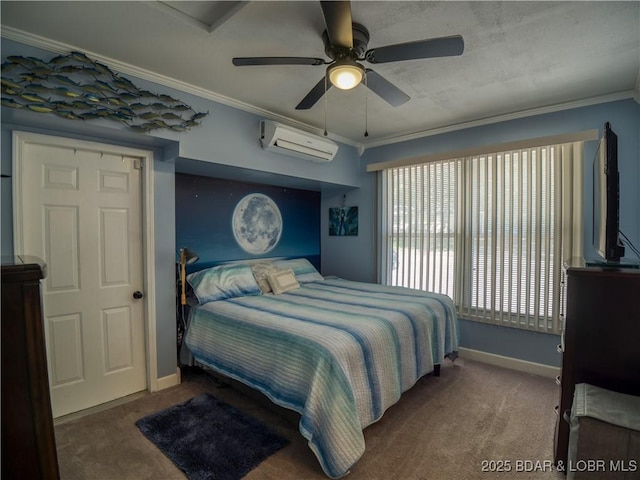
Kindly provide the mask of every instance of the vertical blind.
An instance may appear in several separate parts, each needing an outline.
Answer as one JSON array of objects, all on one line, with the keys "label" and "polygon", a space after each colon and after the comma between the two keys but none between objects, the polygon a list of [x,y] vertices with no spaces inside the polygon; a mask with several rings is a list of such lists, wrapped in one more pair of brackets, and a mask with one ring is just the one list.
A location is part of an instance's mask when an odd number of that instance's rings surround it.
[{"label": "vertical blind", "polygon": [[582,254],[582,141],[564,144],[506,151],[383,169],[382,174],[382,278],[385,283],[447,294],[453,299],[462,318],[546,332],[559,333],[561,267],[564,259]]}]

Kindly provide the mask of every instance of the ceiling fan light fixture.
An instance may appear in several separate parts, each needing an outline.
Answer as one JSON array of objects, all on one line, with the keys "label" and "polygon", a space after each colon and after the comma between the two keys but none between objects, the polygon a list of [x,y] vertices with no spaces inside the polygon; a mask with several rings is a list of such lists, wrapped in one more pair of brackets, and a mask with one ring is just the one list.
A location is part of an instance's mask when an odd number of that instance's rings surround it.
[{"label": "ceiling fan light fixture", "polygon": [[328,75],[332,85],[343,90],[349,90],[357,86],[362,81],[364,74],[364,68],[356,62],[347,60],[341,60],[328,67]]}]

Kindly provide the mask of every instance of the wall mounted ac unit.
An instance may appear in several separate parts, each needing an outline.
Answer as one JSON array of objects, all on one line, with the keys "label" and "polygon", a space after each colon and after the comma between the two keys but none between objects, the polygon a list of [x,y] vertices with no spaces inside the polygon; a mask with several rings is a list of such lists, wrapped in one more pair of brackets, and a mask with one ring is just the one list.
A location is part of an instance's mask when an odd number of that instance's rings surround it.
[{"label": "wall mounted ac unit", "polygon": [[331,140],[315,135],[269,120],[262,120],[260,124],[259,138],[263,149],[318,162],[330,162],[335,156],[338,150],[338,145]]}]

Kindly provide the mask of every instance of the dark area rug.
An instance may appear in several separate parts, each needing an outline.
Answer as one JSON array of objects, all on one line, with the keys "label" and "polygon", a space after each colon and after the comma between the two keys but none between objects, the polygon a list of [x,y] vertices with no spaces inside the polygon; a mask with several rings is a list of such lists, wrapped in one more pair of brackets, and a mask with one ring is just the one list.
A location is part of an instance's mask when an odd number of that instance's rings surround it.
[{"label": "dark area rug", "polygon": [[260,422],[209,394],[202,394],[185,402],[147,416],[137,421],[136,425],[144,435],[158,447],[191,480],[237,480],[241,478],[268,457],[290,442]]}]

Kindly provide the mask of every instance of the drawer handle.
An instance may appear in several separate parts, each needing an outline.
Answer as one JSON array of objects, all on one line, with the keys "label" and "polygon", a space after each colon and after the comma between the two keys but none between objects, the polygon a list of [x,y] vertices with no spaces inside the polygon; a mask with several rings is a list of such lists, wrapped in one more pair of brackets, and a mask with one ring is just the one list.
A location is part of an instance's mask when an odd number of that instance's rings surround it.
[{"label": "drawer handle", "polygon": [[557,352],[562,354],[563,353],[563,349],[562,344],[558,344],[557,347]]},{"label": "drawer handle", "polygon": [[560,386],[561,384],[561,376],[559,375],[555,377],[556,384]]},{"label": "drawer handle", "polygon": [[558,417],[559,413],[559,405],[556,405],[554,408],[554,412]]}]

